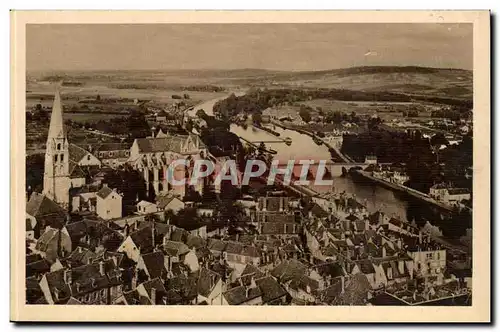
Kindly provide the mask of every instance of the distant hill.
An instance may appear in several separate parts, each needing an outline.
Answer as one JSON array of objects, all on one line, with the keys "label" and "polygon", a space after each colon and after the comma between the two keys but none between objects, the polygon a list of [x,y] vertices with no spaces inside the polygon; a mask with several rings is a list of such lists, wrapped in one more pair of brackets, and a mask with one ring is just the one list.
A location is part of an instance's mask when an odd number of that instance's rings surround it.
[{"label": "distant hill", "polygon": [[66,80],[91,82],[100,80],[104,82],[154,82],[158,84],[167,84],[174,83],[180,85],[211,84],[215,85],[248,86],[275,88],[283,87],[330,88],[377,92],[382,91],[409,94],[467,99],[472,99],[473,73],[469,70],[446,68],[437,68],[413,66],[364,66],[348,68],[314,71],[281,71],[251,68],[228,70],[213,69],[145,70],[109,70],[87,71],[70,71],[39,74],[37,78],[50,81]]},{"label": "distant hill", "polygon": [[367,66],[361,67],[316,71],[262,73],[253,77],[241,78],[238,83],[261,86],[285,86],[319,88],[334,88],[369,91],[383,91],[413,94],[433,95],[438,96],[460,98],[472,98],[472,84],[473,78],[472,71],[460,69],[436,68],[412,66]]}]

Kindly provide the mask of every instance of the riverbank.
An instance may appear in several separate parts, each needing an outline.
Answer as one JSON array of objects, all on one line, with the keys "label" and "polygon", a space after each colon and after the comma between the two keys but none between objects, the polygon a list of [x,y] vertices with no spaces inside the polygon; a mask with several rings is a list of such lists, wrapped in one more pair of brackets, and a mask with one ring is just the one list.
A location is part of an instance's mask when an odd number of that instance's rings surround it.
[{"label": "riverbank", "polygon": [[320,137],[306,130],[287,126],[279,121],[271,120],[270,123],[286,130],[296,131],[297,132],[311,137],[316,144],[320,145],[322,144],[326,146],[330,152],[332,159],[340,159],[344,162],[348,163],[352,162],[352,160],[343,155],[339,150],[332,146],[327,142]]},{"label": "riverbank", "polygon": [[450,212],[454,210],[451,206],[441,203],[433,199],[427,195],[416,190],[403,185],[400,185],[390,182],[374,177],[367,172],[359,170],[355,170],[354,173],[379,184],[387,188],[398,191],[403,192],[412,196],[413,197],[417,198],[422,201],[426,202],[445,210]]}]

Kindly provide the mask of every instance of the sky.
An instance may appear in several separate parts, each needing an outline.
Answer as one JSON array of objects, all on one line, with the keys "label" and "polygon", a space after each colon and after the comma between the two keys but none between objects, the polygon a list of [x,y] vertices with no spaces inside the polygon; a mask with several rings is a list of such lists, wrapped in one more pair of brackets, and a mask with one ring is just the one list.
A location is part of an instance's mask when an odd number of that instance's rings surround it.
[{"label": "sky", "polygon": [[122,70],[145,69],[231,69],[254,68],[294,71],[333,69],[369,65],[404,65],[472,69],[473,65],[472,24],[418,24],[331,23],[327,24],[147,24],[143,25],[93,24],[58,24],[28,25],[26,30],[26,65],[28,71],[41,70]]}]

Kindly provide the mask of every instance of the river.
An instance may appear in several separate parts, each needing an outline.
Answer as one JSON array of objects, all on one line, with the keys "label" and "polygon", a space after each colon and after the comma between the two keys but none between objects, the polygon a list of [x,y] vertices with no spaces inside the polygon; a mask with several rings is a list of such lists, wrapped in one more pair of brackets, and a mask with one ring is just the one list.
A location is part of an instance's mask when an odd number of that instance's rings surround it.
[{"label": "river", "polygon": [[[315,191],[322,192],[328,191],[335,192],[344,192],[354,194],[357,200],[364,204],[370,212],[379,210],[389,215],[397,217],[406,221],[416,220],[418,224],[430,218],[435,218],[435,213],[426,205],[404,194],[392,191],[369,182],[348,177],[333,177],[333,186],[328,186],[314,187]],[[324,145],[318,146],[311,137],[292,130],[287,130],[276,126],[271,128],[280,134],[279,138],[263,130],[250,126],[244,128],[233,123],[230,127],[231,132],[251,142],[268,141],[276,141],[288,137],[292,139],[292,144],[289,146],[281,142],[271,143],[265,143],[267,147],[272,149],[277,152],[274,158],[282,161],[306,159],[321,160],[330,160],[331,154]],[[188,113],[194,115],[198,109],[203,109],[208,115],[213,115],[212,107],[221,98],[211,100],[199,105]],[[237,95],[241,95],[245,92],[238,92]]]}]

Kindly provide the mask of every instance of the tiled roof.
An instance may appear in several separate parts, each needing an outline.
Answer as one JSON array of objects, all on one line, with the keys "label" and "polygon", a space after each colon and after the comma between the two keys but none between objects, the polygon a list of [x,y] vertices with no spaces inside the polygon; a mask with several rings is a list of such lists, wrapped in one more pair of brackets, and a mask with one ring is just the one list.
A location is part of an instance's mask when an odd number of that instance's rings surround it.
[{"label": "tiled roof", "polygon": [[452,189],[448,189],[448,194],[451,195],[462,195],[469,194],[470,192],[468,189],[464,188],[450,188]]},{"label": "tiled roof", "polygon": [[261,292],[259,287],[249,288],[243,286],[239,286],[231,289],[223,293],[223,295],[229,305],[239,305],[261,296]]},{"label": "tiled roof", "polygon": [[162,252],[158,251],[154,252],[141,255],[142,258],[144,262],[146,268],[149,273],[150,278],[154,278],[161,277],[162,273],[164,269],[164,256]]},{"label": "tiled roof", "polygon": [[137,144],[139,148],[139,153],[149,153],[169,151],[180,153],[182,152],[182,146],[186,139],[186,137],[174,136],[168,136],[170,137],[154,138],[140,138],[136,139]]},{"label": "tiled roof", "polygon": [[[58,301],[63,301],[63,299],[69,299],[70,296],[75,296],[99,289],[106,288],[115,285],[121,284],[120,278],[121,274],[120,270],[114,264],[112,260],[103,262],[104,271],[104,275],[101,275],[100,270],[100,262],[93,263],[67,270],[63,269],[46,274],[49,290],[54,298],[58,294]],[[64,274],[66,270],[71,274],[71,284],[68,284],[64,279]]]},{"label": "tiled roof", "polygon": [[347,274],[346,273],[343,267],[337,262],[329,262],[327,263],[316,265],[313,267],[321,276],[335,278],[340,276],[344,276]]},{"label": "tiled roof", "polygon": [[106,199],[113,191],[112,189],[106,186],[104,186],[98,191],[96,195],[104,199]]},{"label": "tiled roof", "polygon": [[201,268],[199,271],[199,275],[197,284],[197,288],[198,294],[199,294],[205,297],[208,297],[217,283],[221,278],[221,276],[217,273],[205,268]]},{"label": "tiled roof", "polygon": [[168,205],[174,200],[178,200],[180,201],[177,197],[169,195],[164,195],[157,197],[156,203],[158,207],[158,208],[163,209]]},{"label": "tiled roof", "polygon": [[26,212],[32,216],[36,218],[39,224],[41,220],[49,222],[44,225],[51,225],[55,227],[61,226],[65,223],[67,214],[65,210],[53,201],[44,195],[36,193],[33,193],[30,198],[26,206]]},{"label": "tiled roof", "polygon": [[257,279],[265,276],[265,274],[259,269],[253,265],[249,264],[247,264],[241,274],[241,276],[250,275],[254,276],[255,279]]},{"label": "tiled roof", "polygon": [[123,295],[128,305],[150,305],[152,304],[148,297],[140,295],[138,291],[136,289],[128,292],[124,292]]},{"label": "tiled roof", "polygon": [[262,278],[254,280],[260,289],[262,296],[263,303],[268,303],[272,301],[280,298],[288,294],[284,288],[271,276],[267,276]]},{"label": "tiled roof", "polygon": [[178,256],[183,255],[189,252],[189,249],[187,245],[181,242],[173,241],[168,240],[170,241],[165,241],[163,248],[168,256]]},{"label": "tiled roof", "polygon": [[44,259],[42,259],[37,261],[26,265],[26,277],[39,276],[43,275],[45,273],[50,271],[50,264]]},{"label": "tiled roof", "polygon": [[154,288],[156,292],[156,303],[152,303],[154,304],[158,304],[162,303],[164,295],[165,297],[167,292],[161,281],[159,278],[154,278],[154,279],[147,281],[142,284],[146,291],[150,299],[152,300],[152,289]]},{"label": "tiled roof", "polygon": [[86,155],[91,153],[82,148],[77,145],[73,144],[69,144],[69,150],[68,148],[69,156],[69,160],[73,162],[78,164]]},{"label": "tiled roof", "polygon": [[271,274],[282,282],[285,282],[301,276],[306,274],[307,270],[307,267],[296,259],[291,259],[282,262],[271,271]]},{"label": "tiled roof", "polygon": [[49,228],[41,235],[36,244],[36,250],[38,250],[42,252],[45,252],[52,241],[56,241],[57,239],[58,233],[61,232],[57,229],[51,228]]},{"label": "tiled roof", "polygon": [[367,260],[360,260],[356,262],[356,264],[359,268],[362,273],[365,274],[370,274],[375,273],[375,268],[374,270],[373,264],[370,260],[366,259]]},{"label": "tiled roof", "polygon": [[132,239],[136,246],[138,246],[141,253],[147,253],[152,251],[154,247],[152,234],[152,230],[150,226],[148,226],[134,232],[130,234],[131,239]]},{"label": "tiled roof", "polygon": [[95,150],[93,151],[99,151],[97,152],[104,151],[114,151],[129,150],[131,146],[130,144],[126,143],[102,143],[94,147]]}]

